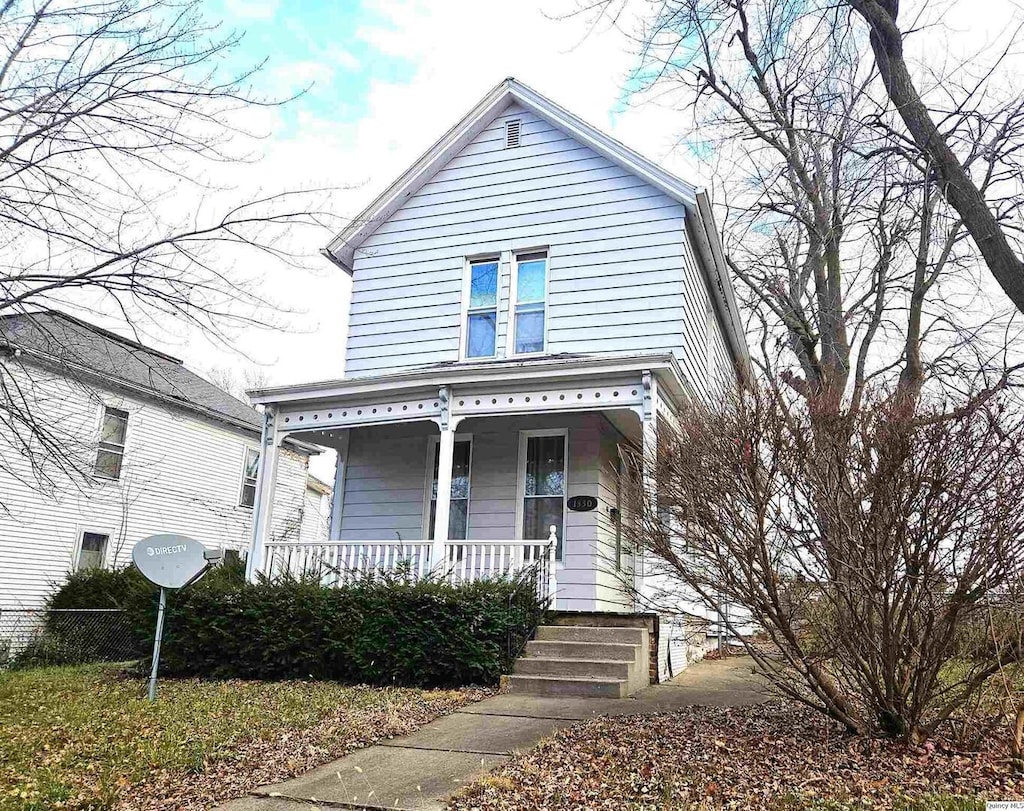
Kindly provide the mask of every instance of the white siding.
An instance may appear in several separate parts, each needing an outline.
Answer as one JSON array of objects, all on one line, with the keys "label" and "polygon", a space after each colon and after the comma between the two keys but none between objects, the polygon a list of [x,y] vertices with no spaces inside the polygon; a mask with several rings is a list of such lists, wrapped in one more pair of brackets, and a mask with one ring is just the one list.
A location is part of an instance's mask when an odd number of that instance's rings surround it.
[{"label": "white siding", "polygon": [[[341,526],[342,540],[381,539],[421,539],[426,537],[425,510],[428,438],[438,431],[431,422],[355,429],[351,430]],[[469,419],[460,424],[459,432],[473,436],[468,536],[481,541],[516,538],[518,453],[520,430],[567,428],[569,433],[568,495],[600,495],[599,467],[605,421],[598,413]],[[596,610],[598,581],[598,526],[603,526],[607,535],[607,497],[595,512],[567,512],[564,561],[559,567],[559,609]]]},{"label": "white siding", "polygon": [[[616,564],[616,527],[610,512],[613,506],[624,512],[617,494],[619,445],[628,441],[606,418],[601,416],[599,470],[599,504],[597,514],[597,554],[595,559],[596,597],[595,611],[632,611],[633,605],[627,586],[632,583],[633,558],[624,532],[621,541],[621,554]],[[627,483],[622,481],[623,501]]]},{"label": "white siding", "polygon": [[[238,506],[245,447],[259,447],[257,435],[110,391],[87,389],[46,372],[9,368],[32,393],[37,416],[60,428],[88,466],[94,459],[102,403],[129,411],[124,464],[120,480],[85,487],[56,474],[51,488],[42,493],[26,461],[4,448],[4,460],[13,470],[0,470],[0,607],[37,607],[73,567],[81,532],[92,531],[110,535],[107,565],[128,563],[134,542],[156,532],[173,532],[188,535],[211,547],[246,549],[249,541],[251,510]],[[285,450],[280,469],[275,525],[278,535],[286,532],[301,504],[305,487],[307,457]]]},{"label": "white siding", "polygon": [[[540,247],[549,249],[548,353],[675,351],[696,386],[706,380],[706,293],[688,243],[683,206],[522,108],[510,107],[372,234],[355,254],[346,371],[353,378],[459,359],[461,301],[465,256],[501,252],[498,357],[505,353],[509,288],[508,256],[515,250]],[[514,116],[522,120],[521,147],[504,149],[504,122]]]},{"label": "white siding", "polygon": [[305,490],[299,540],[306,543],[320,543],[328,540],[330,516],[330,506],[331,496],[320,492],[315,488],[307,486]]}]

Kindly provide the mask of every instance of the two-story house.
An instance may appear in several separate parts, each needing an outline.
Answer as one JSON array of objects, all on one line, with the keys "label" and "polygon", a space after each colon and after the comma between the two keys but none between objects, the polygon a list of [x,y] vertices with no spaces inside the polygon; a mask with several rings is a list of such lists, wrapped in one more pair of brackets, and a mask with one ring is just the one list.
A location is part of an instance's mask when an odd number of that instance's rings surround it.
[{"label": "two-story house", "polygon": [[[416,573],[445,570],[454,578],[479,577],[530,565],[550,552],[553,563],[546,577],[556,608],[585,625],[608,625],[612,614],[632,614],[645,587],[643,569],[622,539],[621,450],[628,442],[653,449],[658,423],[670,422],[685,401],[716,396],[743,374],[748,360],[740,320],[707,196],[517,81],[508,79],[495,88],[328,245],[325,255],[352,278],[345,379],[260,390],[250,396],[266,408],[251,565],[253,572],[318,565],[330,576],[413,561]],[[328,446],[339,452],[330,543],[321,548],[269,542],[268,526],[276,512],[279,448],[288,436]],[[547,632],[534,650],[571,655],[558,642],[600,635],[579,629]],[[544,687],[544,678],[582,670],[543,662],[521,673],[524,686]],[[656,624],[645,626],[662,674],[668,671],[668,634],[656,639]]]},{"label": "two-story house", "polygon": [[[127,564],[135,541],[152,534],[170,531],[190,536],[211,547],[244,554],[250,541],[262,421],[255,410],[186,368],[180,360],[60,312],[37,312],[0,317],[0,371],[6,403],[5,439],[0,447],[0,609],[37,609],[71,570]],[[292,439],[280,451],[279,507],[272,538],[326,539],[324,485],[307,480],[308,460],[315,447]],[[47,437],[45,444],[28,427],[27,420],[35,421]]]}]

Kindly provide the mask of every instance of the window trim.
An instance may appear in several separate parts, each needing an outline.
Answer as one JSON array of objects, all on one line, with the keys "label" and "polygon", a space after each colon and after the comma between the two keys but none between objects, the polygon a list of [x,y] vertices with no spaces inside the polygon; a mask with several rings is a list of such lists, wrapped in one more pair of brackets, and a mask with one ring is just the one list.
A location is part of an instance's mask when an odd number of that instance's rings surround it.
[{"label": "window trim", "polygon": [[[500,251],[467,256],[464,260],[459,348],[459,360],[466,362],[484,362],[498,358],[499,317],[501,309],[501,283],[503,255]],[[470,315],[491,312],[490,308],[470,307],[472,268],[475,264],[496,263],[497,269],[494,310],[495,320],[495,342],[493,354],[484,356],[468,356],[469,322]]]},{"label": "window trim", "polygon": [[[124,407],[112,405],[108,403],[100,403],[97,432],[96,451],[93,464],[93,477],[106,481],[120,481],[124,469],[124,463],[129,436],[129,424],[131,416],[130,410]],[[119,443],[105,442],[102,438],[104,424],[108,411],[124,413],[124,441],[120,445],[120,463],[117,476],[106,475],[98,470],[99,454],[103,451],[110,453],[115,453]]]},{"label": "window trim", "polygon": [[[548,353],[549,311],[551,257],[549,247],[535,247],[533,248],[517,249],[512,252],[508,310],[508,325],[506,331],[506,344],[505,351],[506,357],[525,358],[544,356]],[[520,257],[533,256],[537,254],[545,254],[545,273],[544,296],[542,302],[525,302],[529,304],[542,304],[544,316],[543,345],[541,351],[519,353],[515,353],[517,320],[516,311],[518,304],[518,281]]]},{"label": "window trim", "polygon": [[[424,497],[421,527],[421,536],[424,541],[430,541],[430,510],[432,498],[433,482],[433,465],[440,439],[439,435],[428,435],[425,471]],[[469,524],[471,515],[474,445],[472,433],[466,433],[456,432],[454,442],[469,442],[469,469],[467,493],[466,499],[467,505],[467,537],[469,533]]]},{"label": "window trim", "polygon": [[107,570],[111,546],[111,540],[114,534],[110,529],[101,529],[90,526],[77,526],[76,531],[77,535],[72,557],[72,561],[71,572],[78,572],[82,551],[82,546],[85,534],[92,534],[104,536],[106,540],[104,547],[101,565],[99,568]]},{"label": "window trim", "polygon": [[[250,511],[254,509],[256,499],[259,480],[259,470],[261,453],[259,447],[247,444],[243,446],[237,501],[238,508]],[[248,477],[246,475],[246,465],[248,457],[250,451],[257,453],[257,473],[253,480],[253,505],[248,505],[244,504],[242,498]]]},{"label": "window trim", "polygon": [[516,540],[524,540],[525,497],[525,476],[527,459],[528,439],[535,437],[562,436],[564,449],[563,470],[564,491],[562,495],[563,505],[561,549],[561,555],[555,557],[558,565],[564,565],[567,545],[566,538],[568,512],[567,503],[570,486],[569,475],[570,465],[569,428],[563,428],[520,430],[519,435],[519,443],[517,469],[516,500]]}]

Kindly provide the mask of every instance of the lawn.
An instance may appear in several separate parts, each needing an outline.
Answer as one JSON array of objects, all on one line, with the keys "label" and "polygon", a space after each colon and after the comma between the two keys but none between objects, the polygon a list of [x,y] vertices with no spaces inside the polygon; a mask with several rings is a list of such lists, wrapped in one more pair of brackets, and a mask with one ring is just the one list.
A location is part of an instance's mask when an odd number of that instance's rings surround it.
[{"label": "lawn", "polygon": [[352,750],[411,730],[482,695],[481,691],[452,691],[356,687],[327,682],[278,682],[163,680],[156,704],[146,701],[144,679],[126,676],[117,666],[87,666],[0,673],[0,811],[41,811],[45,809],[118,809],[122,811],[157,809],[205,809],[215,802],[242,795],[255,786],[283,779]]},{"label": "lawn", "polygon": [[707,809],[762,809],[768,811],[861,811],[865,809],[896,811],[984,811],[984,800],[1024,800],[1024,778],[994,749],[977,753],[960,753],[935,746],[912,748],[876,740],[850,738],[829,721],[803,708],[774,701],[760,706],[738,708],[698,707],[641,718],[601,718],[561,730],[537,748],[520,755],[457,795],[449,804],[449,811],[507,811],[530,808],[581,811],[585,809],[700,811]]}]

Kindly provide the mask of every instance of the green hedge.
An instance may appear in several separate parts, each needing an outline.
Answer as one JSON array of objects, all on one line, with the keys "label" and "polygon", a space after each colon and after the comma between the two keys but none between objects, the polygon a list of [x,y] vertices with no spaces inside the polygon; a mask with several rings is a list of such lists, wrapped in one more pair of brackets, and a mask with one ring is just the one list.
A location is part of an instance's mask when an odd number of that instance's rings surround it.
[{"label": "green hedge", "polygon": [[[519,586],[512,580],[488,580],[457,587],[429,579],[411,583],[395,578],[373,578],[342,588],[326,588],[310,581],[292,580],[247,584],[240,568],[219,567],[188,589],[169,594],[160,672],[171,675],[266,679],[319,678],[361,683],[418,686],[446,686],[495,683],[510,667],[509,634],[518,639],[541,620],[542,609],[530,586]],[[127,582],[120,593],[120,605],[129,609],[133,626],[151,641],[155,618],[155,592],[145,583],[137,587],[138,573],[128,569],[116,574]],[[55,596],[65,608],[68,601],[88,602],[81,581],[68,587],[77,597]],[[118,590],[97,576],[105,595]]]}]

